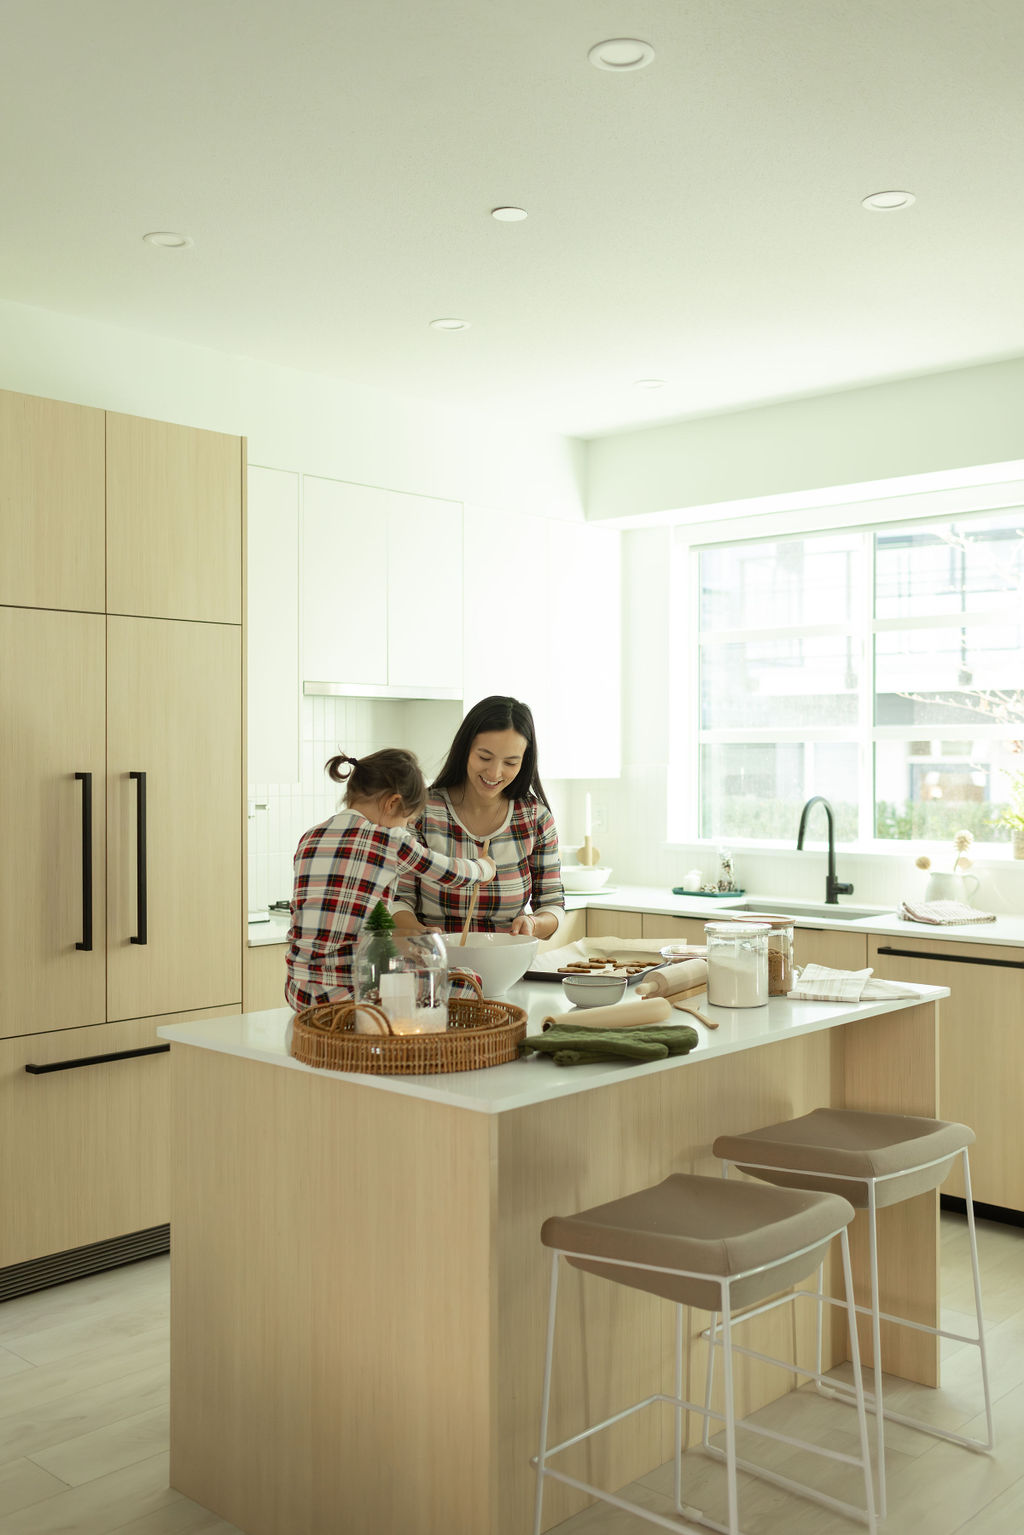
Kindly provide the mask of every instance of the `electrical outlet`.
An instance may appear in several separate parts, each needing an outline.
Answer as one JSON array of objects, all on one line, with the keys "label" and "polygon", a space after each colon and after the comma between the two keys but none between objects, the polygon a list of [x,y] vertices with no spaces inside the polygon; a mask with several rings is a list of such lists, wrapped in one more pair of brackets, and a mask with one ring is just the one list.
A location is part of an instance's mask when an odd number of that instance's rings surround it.
[{"label": "electrical outlet", "polygon": [[594,833],[605,829],[607,824],[605,805],[601,802],[592,802],[592,829]]}]

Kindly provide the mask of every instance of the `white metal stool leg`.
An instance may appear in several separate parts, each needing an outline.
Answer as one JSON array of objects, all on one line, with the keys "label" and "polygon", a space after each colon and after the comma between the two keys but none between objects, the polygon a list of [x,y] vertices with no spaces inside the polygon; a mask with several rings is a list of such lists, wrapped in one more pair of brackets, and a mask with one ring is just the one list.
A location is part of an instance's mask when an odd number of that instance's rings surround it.
[{"label": "white metal stool leg", "polygon": [[559,1252],[553,1251],[552,1256],[549,1296],[549,1311],[546,1335],[546,1345],[541,1415],[540,1442],[537,1463],[537,1480],[535,1504],[534,1535],[541,1535],[541,1527],[544,1481],[544,1470],[547,1444],[553,1347],[556,1315]]}]

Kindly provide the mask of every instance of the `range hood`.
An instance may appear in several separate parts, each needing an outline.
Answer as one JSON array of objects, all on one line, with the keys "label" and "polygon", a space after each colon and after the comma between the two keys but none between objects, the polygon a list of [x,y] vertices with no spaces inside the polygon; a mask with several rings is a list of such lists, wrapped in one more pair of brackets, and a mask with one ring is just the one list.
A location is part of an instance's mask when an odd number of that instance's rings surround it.
[{"label": "range hood", "polygon": [[359,698],[371,700],[429,700],[462,701],[462,690],[453,688],[439,688],[422,685],[366,685],[338,682],[316,681],[303,681],[303,692],[305,696],[334,696]]}]

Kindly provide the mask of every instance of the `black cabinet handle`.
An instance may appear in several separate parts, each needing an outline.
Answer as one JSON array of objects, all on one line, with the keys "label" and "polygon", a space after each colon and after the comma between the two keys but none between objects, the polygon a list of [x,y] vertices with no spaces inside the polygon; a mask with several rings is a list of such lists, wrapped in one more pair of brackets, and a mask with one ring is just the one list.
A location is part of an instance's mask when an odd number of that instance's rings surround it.
[{"label": "black cabinet handle", "polygon": [[93,881],[92,858],[92,772],[75,772],[75,779],[82,782],[82,899],[83,921],[82,940],[76,943],[76,950],[91,951],[93,947]]},{"label": "black cabinet handle", "polygon": [[169,1052],[171,1047],[169,1043],[163,1043],[158,1045],[102,1054],[41,1065],[35,1064],[25,1064],[24,1071],[30,1074],[46,1074],[79,1068],[92,1065]]},{"label": "black cabinet handle", "polygon": [[128,775],[136,784],[137,838],[137,933],[129,938],[132,944],[146,945],[148,940],[147,852],[147,840],[146,773],[142,771],[133,771]]},{"label": "black cabinet handle", "polygon": [[1005,960],[986,957],[973,957],[962,955],[936,954],[888,946],[879,946],[876,952],[880,954],[946,963],[958,963],[1008,968],[1024,969],[1024,961]]}]

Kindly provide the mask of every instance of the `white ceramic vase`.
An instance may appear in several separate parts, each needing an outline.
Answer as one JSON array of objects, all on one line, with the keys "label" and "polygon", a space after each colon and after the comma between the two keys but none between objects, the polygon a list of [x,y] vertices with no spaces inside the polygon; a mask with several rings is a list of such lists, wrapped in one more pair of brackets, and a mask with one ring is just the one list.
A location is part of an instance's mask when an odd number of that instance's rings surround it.
[{"label": "white ceramic vase", "polygon": [[940,900],[953,900],[968,905],[972,904],[972,898],[980,883],[976,876],[968,874],[940,873],[931,873],[926,884],[924,899],[928,902]]}]

